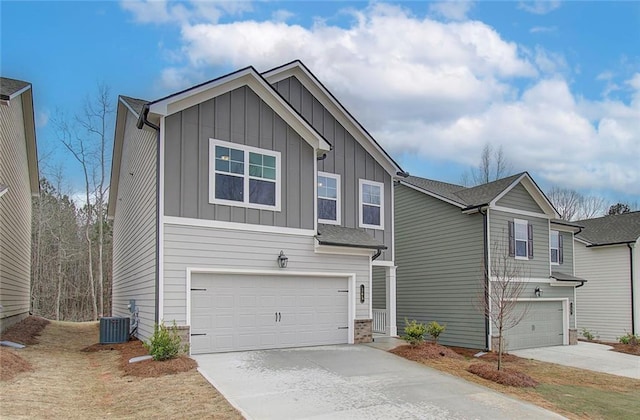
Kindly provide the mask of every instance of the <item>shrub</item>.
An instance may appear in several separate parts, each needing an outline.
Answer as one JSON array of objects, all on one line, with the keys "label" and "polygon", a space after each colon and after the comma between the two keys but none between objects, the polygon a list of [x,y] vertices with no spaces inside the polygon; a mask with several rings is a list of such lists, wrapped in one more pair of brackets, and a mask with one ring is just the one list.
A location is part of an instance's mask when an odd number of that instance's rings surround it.
[{"label": "shrub", "polygon": [[410,322],[405,317],[405,326],[404,330],[405,334],[402,338],[412,345],[416,345],[424,341],[424,334],[428,331],[424,324],[418,323],[415,319]]},{"label": "shrub", "polygon": [[166,327],[163,322],[154,326],[154,332],[149,341],[142,343],[154,360],[158,361],[172,359],[176,357],[182,352],[188,352],[188,345],[182,345],[181,341],[175,321],[171,327]]},{"label": "shrub", "polygon": [[433,321],[432,321],[427,325],[426,329],[427,333],[431,336],[436,344],[439,337],[445,330],[446,329],[446,325],[441,325],[437,323],[439,322]]},{"label": "shrub", "polygon": [[640,336],[629,333],[628,333],[623,336],[618,338],[618,341],[623,344],[627,344],[636,345],[640,344]]},{"label": "shrub", "polygon": [[586,328],[582,328],[582,333],[583,337],[585,337],[588,341],[592,341],[594,339],[594,335],[587,329]]}]

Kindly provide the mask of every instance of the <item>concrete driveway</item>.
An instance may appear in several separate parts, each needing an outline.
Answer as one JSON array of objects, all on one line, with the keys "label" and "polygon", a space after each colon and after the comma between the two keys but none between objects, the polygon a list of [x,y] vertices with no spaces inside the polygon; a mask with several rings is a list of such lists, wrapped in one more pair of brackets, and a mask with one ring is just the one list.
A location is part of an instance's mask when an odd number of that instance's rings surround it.
[{"label": "concrete driveway", "polygon": [[569,346],[557,346],[511,351],[508,353],[521,357],[568,366],[589,370],[638,379],[640,379],[640,357],[632,355],[611,351],[612,347],[600,344],[579,341],[577,345]]},{"label": "concrete driveway", "polygon": [[227,353],[192,356],[199,363],[199,370],[247,419],[515,419],[555,419],[563,417],[539,407],[513,399],[498,393],[377,349],[362,345],[341,345],[277,350]]}]

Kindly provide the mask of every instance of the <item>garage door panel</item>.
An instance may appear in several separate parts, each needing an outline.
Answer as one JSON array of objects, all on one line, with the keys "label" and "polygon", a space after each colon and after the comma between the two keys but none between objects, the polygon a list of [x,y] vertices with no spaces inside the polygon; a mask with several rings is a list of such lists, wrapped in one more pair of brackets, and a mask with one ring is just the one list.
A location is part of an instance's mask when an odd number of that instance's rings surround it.
[{"label": "garage door panel", "polygon": [[563,311],[561,301],[536,301],[528,303],[519,303],[516,309],[517,313],[521,313],[528,307],[525,315],[518,325],[506,331],[504,335],[506,340],[507,350],[513,350],[536,347],[562,345],[564,340]]},{"label": "garage door panel", "polygon": [[348,293],[340,292],[348,288],[347,278],[274,277],[268,276],[194,274],[192,282],[191,328],[193,332],[207,336],[192,336],[192,354],[216,352],[289,347],[344,343],[348,342],[348,310]]}]

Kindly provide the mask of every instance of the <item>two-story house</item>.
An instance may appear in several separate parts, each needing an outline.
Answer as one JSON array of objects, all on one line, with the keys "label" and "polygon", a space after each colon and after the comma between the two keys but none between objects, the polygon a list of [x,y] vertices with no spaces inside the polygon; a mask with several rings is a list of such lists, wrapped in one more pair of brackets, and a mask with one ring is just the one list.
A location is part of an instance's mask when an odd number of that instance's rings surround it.
[{"label": "two-story house", "polygon": [[[569,223],[559,221],[557,212],[530,176],[525,172],[472,188],[411,176],[399,181],[395,187],[395,196],[398,330],[402,331],[405,318],[427,323],[433,320],[446,325],[446,330],[439,340],[444,344],[471,348],[490,349],[495,346],[492,339],[497,334],[487,314],[485,290],[489,290],[508,268],[511,273],[509,281],[526,283],[521,292],[508,298],[517,302],[512,313],[525,315],[519,324],[505,332],[507,348],[511,350],[530,347],[568,344],[575,341],[575,288],[583,285],[585,281],[574,276],[573,237],[578,228]],[[374,307],[386,304],[380,299],[374,299]]]},{"label": "two-story house", "polygon": [[[301,62],[296,61],[260,74],[252,66],[151,102],[122,96],[118,102],[108,215],[113,218],[113,315],[132,317],[137,336],[146,340],[152,333],[154,323],[175,321],[189,339],[192,354],[241,350],[276,348],[371,341],[372,331],[372,271],[384,278],[386,291],[395,289],[393,180],[402,169]],[[387,318],[389,334],[395,331],[395,312]],[[385,293],[393,307],[395,294]]]},{"label": "two-story house", "polygon": [[39,180],[32,85],[24,81],[0,77],[0,332],[27,317],[31,308],[31,234],[32,196],[37,196],[39,192]]}]

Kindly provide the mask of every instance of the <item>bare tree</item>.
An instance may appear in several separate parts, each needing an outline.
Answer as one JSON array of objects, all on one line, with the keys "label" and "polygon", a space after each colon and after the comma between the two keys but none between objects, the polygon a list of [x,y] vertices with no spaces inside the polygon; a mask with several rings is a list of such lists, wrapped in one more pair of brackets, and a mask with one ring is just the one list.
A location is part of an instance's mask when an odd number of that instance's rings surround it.
[{"label": "bare tree", "polygon": [[504,333],[518,325],[527,314],[529,307],[528,303],[517,300],[524,294],[526,288],[528,275],[524,266],[509,255],[508,248],[503,242],[495,242],[492,247],[489,270],[484,269],[485,273],[490,274],[489,279],[483,279],[483,293],[478,300],[478,308],[490,321],[497,332],[498,344],[498,360],[497,369],[502,370],[502,358],[504,351]]},{"label": "bare tree", "polygon": [[573,189],[565,188],[554,186],[547,195],[549,199],[559,213],[562,220],[570,221],[577,220],[587,219],[599,216],[604,214],[606,210],[606,201],[601,197],[590,195],[586,196]]},{"label": "bare tree", "polygon": [[483,148],[479,165],[475,168],[471,168],[468,172],[463,173],[461,181],[464,186],[473,186],[488,183],[504,177],[511,171],[512,166],[508,161],[504,153],[502,146],[499,146],[497,150],[493,147],[491,143],[486,143]]},{"label": "bare tree", "polygon": [[584,196],[576,220],[588,219],[601,216],[605,213],[606,206],[606,202],[604,198],[590,195],[591,196]]}]

